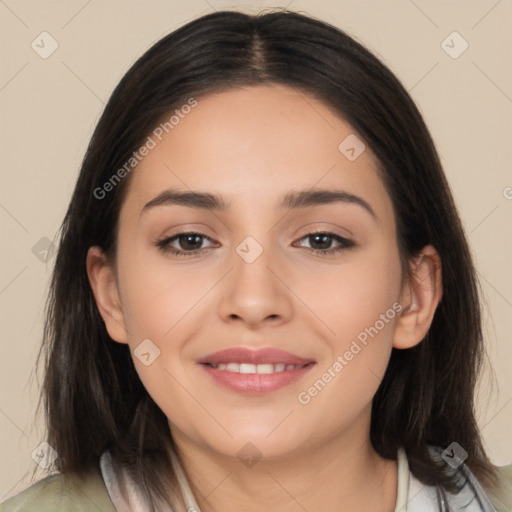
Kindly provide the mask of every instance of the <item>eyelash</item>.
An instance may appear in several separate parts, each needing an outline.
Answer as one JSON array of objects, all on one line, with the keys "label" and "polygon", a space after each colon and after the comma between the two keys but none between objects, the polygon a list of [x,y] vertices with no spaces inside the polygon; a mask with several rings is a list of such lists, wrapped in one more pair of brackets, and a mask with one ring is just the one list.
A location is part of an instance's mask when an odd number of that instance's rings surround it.
[{"label": "eyelash", "polygon": [[[183,257],[192,257],[205,250],[206,249],[197,249],[190,251],[183,251],[172,247],[168,244],[182,236],[189,235],[195,235],[211,241],[211,238],[204,234],[193,231],[185,231],[157,241],[155,245],[164,253],[170,253],[176,256]],[[333,249],[314,249],[310,247],[301,247],[308,252],[317,255],[333,255],[344,250],[349,249],[356,244],[352,241],[334,233],[322,231],[309,233],[298,240],[301,240],[318,235],[326,236],[335,240],[341,244],[338,247]]]}]

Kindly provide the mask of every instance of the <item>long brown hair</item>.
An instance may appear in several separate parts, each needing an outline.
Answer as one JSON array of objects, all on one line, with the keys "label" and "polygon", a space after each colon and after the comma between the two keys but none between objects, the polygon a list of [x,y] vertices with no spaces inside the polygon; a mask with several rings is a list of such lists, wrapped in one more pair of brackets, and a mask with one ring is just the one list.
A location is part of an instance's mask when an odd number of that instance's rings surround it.
[{"label": "long brown hair", "polygon": [[400,445],[407,450],[411,472],[425,484],[437,483],[449,490],[453,484],[450,474],[433,461],[427,446],[446,447],[455,440],[468,452],[467,465],[484,483],[492,483],[495,473],[483,447],[474,412],[474,393],[484,352],[477,281],[468,246],[454,202],[431,137],[414,102],[396,77],[372,54],[340,29],[308,16],[284,10],[253,15],[224,10],[193,20],[157,42],[134,63],[114,90],[92,136],[60,234],[61,238],[49,294],[43,346],[45,373],[43,389],[49,444],[59,452],[54,466],[58,471],[81,473],[96,465],[103,451],[110,450],[116,463],[126,465],[150,495],[162,498],[176,492],[176,480],[170,465],[168,449],[174,449],[166,417],[145,390],[134,368],[128,345],[112,342],[96,307],[86,273],[87,248],[96,245],[115,258],[118,214],[131,176],[127,176],[101,198],[97,192],[143,143],[164,115],[202,94],[264,83],[281,83],[321,99],[350,123],[366,140],[381,164],[382,177],[395,208],[400,254],[404,266],[427,243],[438,249],[443,267],[443,295],[427,337],[413,349],[392,351],[388,369],[373,401],[370,436],[374,449],[384,458],[395,459]]}]

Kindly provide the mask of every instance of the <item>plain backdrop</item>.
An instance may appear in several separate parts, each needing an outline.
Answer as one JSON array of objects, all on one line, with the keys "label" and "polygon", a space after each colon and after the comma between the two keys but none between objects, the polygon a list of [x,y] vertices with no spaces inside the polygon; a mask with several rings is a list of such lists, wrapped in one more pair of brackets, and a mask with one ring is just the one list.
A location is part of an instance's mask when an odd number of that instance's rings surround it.
[{"label": "plain backdrop", "polygon": [[477,265],[483,291],[486,340],[490,363],[484,377],[478,403],[478,420],[492,460],[499,465],[512,463],[512,342],[512,274],[510,268],[512,252],[512,70],[512,4],[507,1],[429,1],[425,0],[377,1],[355,1],[339,0],[230,3],[218,0],[112,1],[103,0],[29,1],[0,1],[1,66],[0,75],[0,223],[1,235],[0,292],[1,337],[0,382],[0,501],[28,486],[35,463],[31,456],[44,438],[43,417],[34,418],[41,376],[35,378],[34,365],[42,334],[42,315],[48,281],[54,260],[50,244],[62,221],[89,138],[110,94],[130,65],[154,42],[193,18],[217,10],[228,8],[254,13],[265,7],[286,7],[320,18],[342,28],[379,56],[397,75],[417,103],[433,135],[462,218]]}]

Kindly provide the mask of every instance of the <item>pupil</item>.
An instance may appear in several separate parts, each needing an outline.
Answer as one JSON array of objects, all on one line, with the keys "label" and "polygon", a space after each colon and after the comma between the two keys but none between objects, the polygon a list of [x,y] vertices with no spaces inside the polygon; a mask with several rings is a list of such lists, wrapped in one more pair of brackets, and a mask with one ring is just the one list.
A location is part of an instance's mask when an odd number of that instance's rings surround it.
[{"label": "pupil", "polygon": [[315,244],[318,239],[322,240],[320,242],[321,247],[317,247],[317,248],[324,249],[328,249],[330,245],[330,238],[332,238],[328,235],[322,234],[318,235],[314,235],[311,237],[315,240]]},{"label": "pupil", "polygon": [[[184,235],[180,236],[180,244],[184,250],[185,249],[193,250],[199,248],[200,248],[201,244],[201,237],[202,236],[193,234],[191,235]],[[190,243],[191,239],[193,241]],[[194,241],[195,239],[195,243],[194,245]]]}]

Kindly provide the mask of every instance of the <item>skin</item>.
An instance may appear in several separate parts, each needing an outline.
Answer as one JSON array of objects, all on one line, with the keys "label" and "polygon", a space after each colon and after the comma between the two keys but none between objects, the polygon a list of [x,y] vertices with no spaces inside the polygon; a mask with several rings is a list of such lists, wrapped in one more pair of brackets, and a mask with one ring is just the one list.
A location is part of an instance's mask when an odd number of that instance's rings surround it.
[{"label": "skin", "polygon": [[[442,294],[439,258],[434,248],[427,245],[412,264],[412,281],[402,280],[393,206],[376,169],[378,164],[368,145],[356,161],[350,161],[337,149],[341,141],[356,131],[319,100],[282,85],[247,87],[198,98],[198,105],[148,154],[134,172],[120,214],[117,258],[110,262],[98,247],[90,248],[86,266],[98,306],[112,340],[129,345],[132,352],[146,338],[160,349],[160,355],[147,367],[134,357],[135,366],[146,389],[166,415],[185,471],[202,512],[336,510],[393,511],[396,503],[397,463],[380,458],[369,441],[371,402],[386,369],[392,347],[407,349],[419,343],[427,332]],[[197,363],[199,357],[235,345],[253,348],[276,347],[316,361],[315,367],[298,382],[262,396],[246,396],[218,387]],[[298,403],[298,394],[313,385],[351,345],[352,341],[397,303],[403,309],[307,404]],[[372,208],[376,218],[358,204],[339,202],[291,210],[279,206],[282,196],[292,190],[312,189],[340,189],[364,199]],[[178,205],[163,205],[143,210],[144,205],[169,188],[219,194],[230,208],[215,212]],[[197,245],[203,251],[191,257],[179,257],[159,249],[156,243],[186,229],[206,235]],[[316,230],[348,238],[356,245],[332,254],[320,254],[321,245],[307,236]],[[254,238],[264,251],[253,263],[247,263],[235,250],[248,235]],[[250,441],[263,457],[253,467],[246,467],[236,454]],[[326,240],[328,249],[340,246],[334,238]],[[187,250],[175,239],[170,246]]]}]

